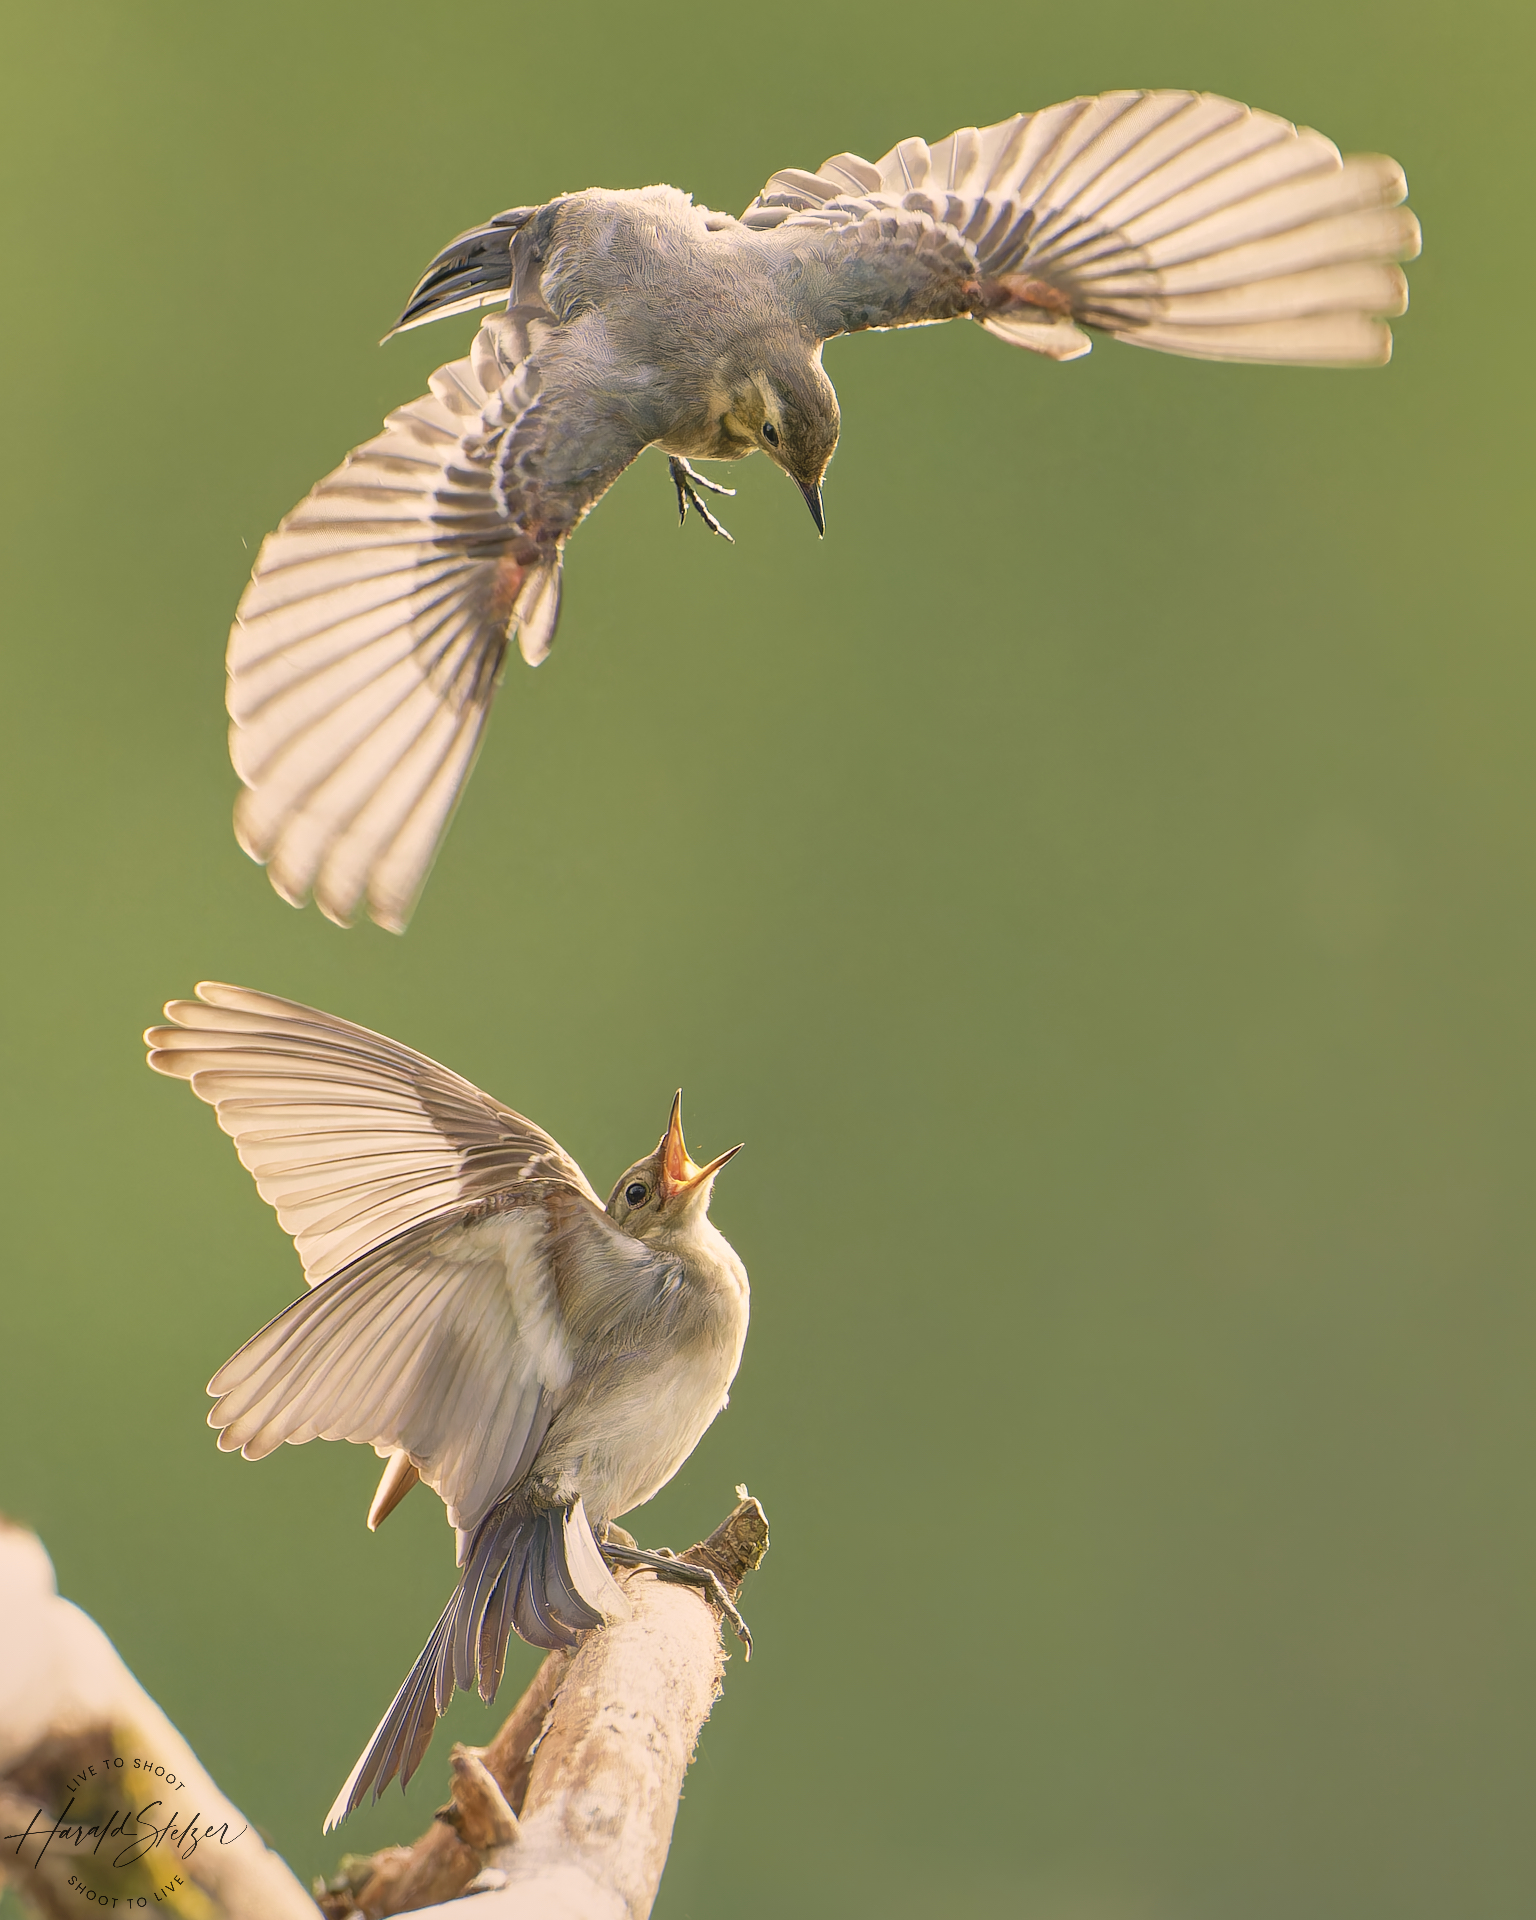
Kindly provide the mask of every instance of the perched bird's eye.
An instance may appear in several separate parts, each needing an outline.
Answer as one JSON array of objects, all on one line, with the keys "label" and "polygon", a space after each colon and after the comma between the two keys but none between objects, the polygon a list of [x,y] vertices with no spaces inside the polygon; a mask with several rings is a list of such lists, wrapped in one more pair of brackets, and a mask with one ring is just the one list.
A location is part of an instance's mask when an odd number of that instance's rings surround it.
[{"label": "perched bird's eye", "polygon": [[630,1206],[637,1206],[644,1202],[647,1196],[647,1189],[642,1183],[633,1182],[626,1188],[625,1199]]},{"label": "perched bird's eye", "polygon": [[779,434],[772,422],[766,422],[762,429],[763,436],[768,443],[776,448],[779,444]]}]

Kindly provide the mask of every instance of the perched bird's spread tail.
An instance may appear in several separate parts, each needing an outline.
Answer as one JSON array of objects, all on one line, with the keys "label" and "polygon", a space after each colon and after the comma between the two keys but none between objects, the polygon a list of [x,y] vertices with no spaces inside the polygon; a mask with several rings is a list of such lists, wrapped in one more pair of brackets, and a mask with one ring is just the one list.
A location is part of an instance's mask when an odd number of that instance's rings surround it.
[{"label": "perched bird's spread tail", "polygon": [[338,1826],[371,1792],[376,1800],[397,1773],[404,1788],[426,1752],[435,1724],[456,1691],[476,1684],[485,1702],[496,1697],[511,1630],[535,1646],[551,1649],[575,1646],[579,1632],[628,1615],[628,1604],[602,1558],[582,1503],[533,1513],[511,1500],[493,1509],[477,1529],[459,1585],[327,1816],[325,1831]]}]

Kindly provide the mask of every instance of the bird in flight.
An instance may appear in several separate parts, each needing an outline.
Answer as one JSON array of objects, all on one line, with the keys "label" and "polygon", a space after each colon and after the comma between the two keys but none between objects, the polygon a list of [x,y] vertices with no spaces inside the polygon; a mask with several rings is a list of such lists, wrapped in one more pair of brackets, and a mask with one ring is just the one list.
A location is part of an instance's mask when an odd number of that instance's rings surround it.
[{"label": "bird in flight", "polygon": [[1373,365],[1386,361],[1419,236],[1400,166],[1382,155],[1343,156],[1324,135],[1211,94],[1127,91],[1080,98],[929,144],[906,138],[876,163],[839,153],[814,172],[779,171],[739,218],[705,209],[671,186],[581,192],[504,212],[455,240],[430,263],[394,331],[505,301],[459,358],[318,485],[263,544],[229,638],[228,689],[238,837],[283,897],[349,925],[362,905],[382,927],[403,931],[471,768],[513,639],[530,667],[546,658],[556,631],[565,541],[623,470],[651,445],[665,451],[680,513],[725,533],[701,494],[726,492],[690,464],[763,453],[791,478],[824,532],[823,480],[841,425],[821,348],[841,334],[970,318],[999,339],[1061,361],[1088,352],[1091,332],[1189,357],[1295,365]]},{"label": "bird in flight", "polygon": [[698,1167],[687,1155],[678,1094],[659,1146],[620,1176],[605,1205],[554,1138],[450,1070],[379,1034],[304,1005],[240,987],[205,982],[145,1034],[151,1068],[183,1079],[210,1106],[298,1249],[310,1290],[250,1339],[210,1381],[219,1446],[253,1458],[318,1437],[368,1444],[387,1462],[367,1520],[374,1529],[420,1480],[437,1492],[457,1533],[460,1583],[330,1812],[328,1830],[397,1774],[407,1784],[457,1686],[495,1697],[510,1632],[541,1648],[574,1647],[579,1632],[625,1616],[629,1606],[608,1565],[641,1566],[707,1590],[751,1649],[744,1623],[714,1575],[664,1553],[647,1553],[611,1523],[671,1480],[726,1402],[749,1325],[749,1279],[739,1257],[707,1217],[715,1178],[737,1147]]}]

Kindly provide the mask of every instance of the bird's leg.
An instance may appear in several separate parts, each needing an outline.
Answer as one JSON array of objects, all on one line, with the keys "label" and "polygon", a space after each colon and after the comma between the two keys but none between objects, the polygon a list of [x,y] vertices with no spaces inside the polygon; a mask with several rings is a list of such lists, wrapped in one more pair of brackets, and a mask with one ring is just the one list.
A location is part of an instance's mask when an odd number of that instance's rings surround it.
[{"label": "bird's leg", "polygon": [[611,1565],[649,1568],[661,1579],[696,1586],[717,1606],[729,1621],[744,1649],[744,1657],[750,1660],[752,1643],[750,1631],[717,1574],[709,1568],[698,1566],[667,1550],[649,1551],[630,1545],[620,1545],[611,1535],[623,1530],[610,1528],[610,1538],[600,1544],[600,1551]]},{"label": "bird's leg", "polygon": [[703,502],[697,490],[701,487],[719,496],[734,497],[735,490],[716,483],[693,470],[688,461],[680,456],[669,456],[669,474],[676,489],[679,508],[680,525],[685,525],[690,504],[709,529],[734,545],[733,538]]}]

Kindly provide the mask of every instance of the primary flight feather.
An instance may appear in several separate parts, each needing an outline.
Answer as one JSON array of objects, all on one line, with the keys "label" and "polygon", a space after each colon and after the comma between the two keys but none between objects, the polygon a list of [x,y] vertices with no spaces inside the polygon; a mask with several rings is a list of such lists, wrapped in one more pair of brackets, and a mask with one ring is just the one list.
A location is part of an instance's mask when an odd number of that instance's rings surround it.
[{"label": "primary flight feather", "polygon": [[400,329],[505,300],[461,358],[316,487],[263,544],[229,639],[228,691],[239,839],[284,897],[348,924],[363,904],[382,926],[403,930],[472,765],[513,638],[529,666],[547,656],[558,621],[563,550],[569,535],[629,464],[653,444],[668,453],[681,515],[691,506],[719,533],[689,461],[767,454],[798,486],[823,531],[822,482],[841,424],[821,346],[839,334],[971,317],[1000,339],[1062,361],[1090,350],[1089,328],[1176,355],[1294,365],[1374,365],[1387,360],[1419,234],[1400,167],[1381,155],[1343,156],[1323,135],[1210,94],[1126,91],[1074,100],[928,145],[908,138],[874,164],[845,152],[815,172],[780,171],[739,219],[706,210],[672,187],[588,191],[509,211],[459,237],[432,262],[398,322]]}]

